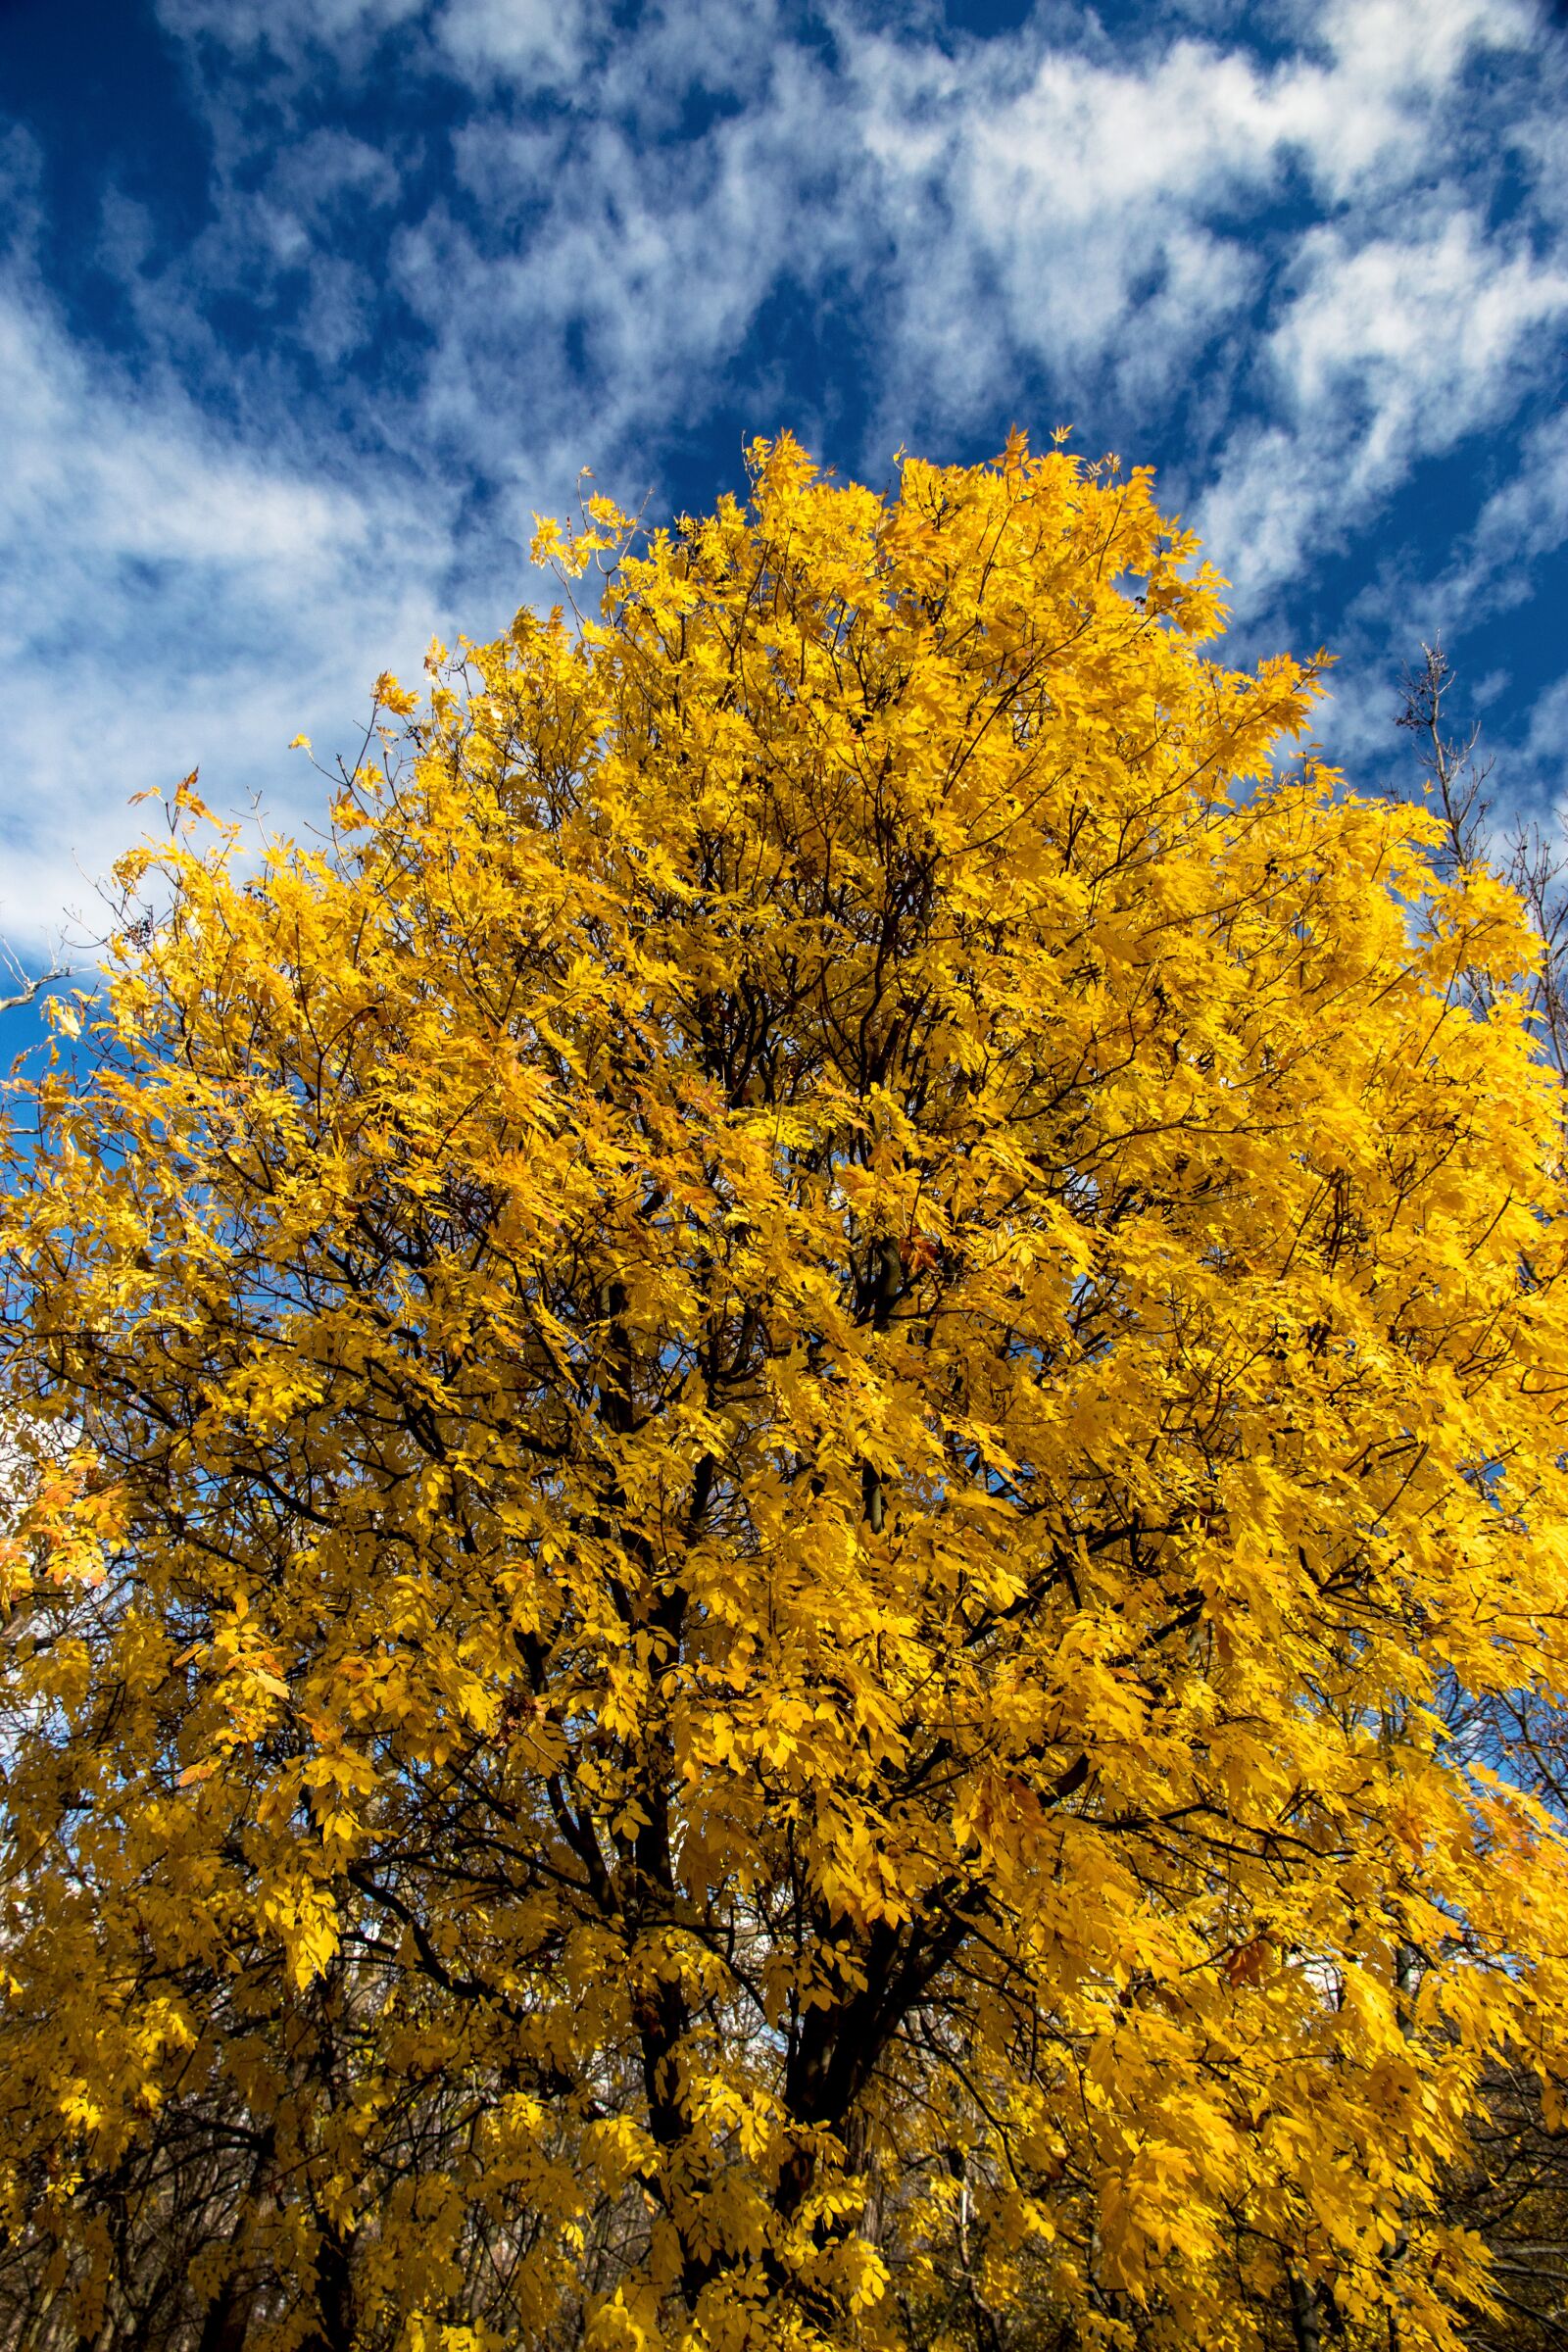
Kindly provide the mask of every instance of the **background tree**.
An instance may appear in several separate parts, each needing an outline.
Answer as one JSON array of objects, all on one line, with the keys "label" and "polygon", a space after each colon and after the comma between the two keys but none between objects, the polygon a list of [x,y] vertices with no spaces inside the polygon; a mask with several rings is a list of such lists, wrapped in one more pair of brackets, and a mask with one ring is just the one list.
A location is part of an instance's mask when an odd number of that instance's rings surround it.
[{"label": "background tree", "polygon": [[1438,1705],[1560,1678],[1565,1570],[1556,1096],[1532,1052],[1530,925],[1489,874],[1436,875],[1431,828],[1291,760],[1315,679],[1288,660],[1245,675],[1205,658],[1217,588],[1132,477],[1012,445],[994,467],[905,466],[896,498],[823,482],[790,441],[757,447],[753,496],[647,543],[604,501],[539,552],[611,566],[601,613],[433,657],[428,703],[382,680],[383,761],[346,778],[321,847],[277,846],[252,874],[183,787],[172,846],[123,869],[168,893],[157,923],[135,908],[77,1050],[27,1095],[36,1133],[11,1172],[5,1375],[13,1412],[72,1434],[72,1466],[9,1540],[6,1570],[27,1629],[9,1648],[0,2192],[18,2329],[39,2344],[777,2346],[859,2342],[1257,2344],[1290,2313],[1442,2346],[1481,2257],[1439,2201],[1488,2065],[1557,2000],[1565,1907],[1552,1815],[1447,1738]]},{"label": "background tree", "polygon": [[[1445,707],[1454,690],[1453,670],[1440,645],[1423,646],[1421,666],[1405,672],[1399,726],[1413,734],[1424,792],[1440,824],[1435,860],[1448,878],[1480,869],[1500,873],[1523,901],[1540,943],[1538,961],[1525,998],[1539,1052],[1563,1083],[1568,1083],[1568,861],[1558,830],[1524,816],[1498,824],[1489,786],[1494,768],[1491,757],[1480,754],[1481,726],[1475,721],[1462,738],[1445,733]],[[1478,976],[1472,1000],[1483,1008],[1487,1004],[1485,979]]]}]

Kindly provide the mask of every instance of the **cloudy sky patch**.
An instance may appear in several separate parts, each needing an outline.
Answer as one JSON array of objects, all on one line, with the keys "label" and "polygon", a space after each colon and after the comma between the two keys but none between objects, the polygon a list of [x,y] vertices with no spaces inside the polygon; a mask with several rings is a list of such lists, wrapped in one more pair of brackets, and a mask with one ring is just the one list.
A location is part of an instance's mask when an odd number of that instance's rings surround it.
[{"label": "cloudy sky patch", "polygon": [[284,748],[295,731],[351,752],[374,674],[416,664],[430,633],[484,635],[544,589],[525,564],[530,513],[570,507],[579,468],[657,516],[741,485],[745,440],[789,425],[840,472],[885,484],[900,445],[943,461],[994,455],[1013,422],[1148,464],[1233,581],[1237,656],[1328,643],[1341,657],[1325,739],[1368,782],[1408,755],[1392,729],[1399,665],[1436,633],[1484,699],[1499,782],[1521,804],[1545,808],[1559,791],[1568,533],[1568,120],[1565,35],[1525,0],[1360,0],[1245,9],[1217,0],[1155,10],[983,6],[503,0],[16,0],[0,18],[1,624],[11,697],[0,797],[0,930],[34,953],[134,835],[129,795],[197,767],[215,803],[308,822],[319,784]]}]

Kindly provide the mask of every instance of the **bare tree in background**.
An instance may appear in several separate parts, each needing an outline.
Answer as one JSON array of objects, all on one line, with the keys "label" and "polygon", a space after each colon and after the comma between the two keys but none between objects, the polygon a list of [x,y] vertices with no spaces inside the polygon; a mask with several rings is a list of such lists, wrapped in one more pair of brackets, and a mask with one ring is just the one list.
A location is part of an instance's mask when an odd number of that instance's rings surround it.
[{"label": "bare tree in background", "polygon": [[0,996],[0,1014],[32,1004],[53,981],[70,976],[71,967],[56,959],[47,969],[30,977],[10,948],[0,941],[0,975],[14,984],[10,994]]},{"label": "bare tree in background", "polygon": [[[1497,823],[1490,785],[1495,761],[1480,753],[1481,729],[1478,720],[1461,736],[1445,732],[1445,706],[1453,697],[1454,673],[1440,644],[1422,645],[1423,663],[1403,673],[1404,706],[1396,724],[1413,734],[1426,792],[1446,833],[1439,859],[1447,875],[1485,866],[1500,874],[1523,898],[1544,945],[1543,964],[1533,992],[1532,1008],[1544,1054],[1568,1087],[1568,846],[1538,819]],[[1473,983],[1478,1002],[1485,1007],[1488,990],[1479,978]]]}]

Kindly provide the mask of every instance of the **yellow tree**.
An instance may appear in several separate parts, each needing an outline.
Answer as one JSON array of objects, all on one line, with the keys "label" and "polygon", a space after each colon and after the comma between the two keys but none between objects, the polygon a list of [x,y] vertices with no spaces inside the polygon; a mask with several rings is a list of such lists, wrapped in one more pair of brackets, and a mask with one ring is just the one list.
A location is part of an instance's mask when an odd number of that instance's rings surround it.
[{"label": "yellow tree", "polygon": [[1556,1686],[1564,1669],[1565,1346],[1554,1092],[1531,1059],[1529,925],[1499,883],[1433,874],[1427,820],[1353,798],[1303,752],[1314,670],[1216,664],[1217,584],[1133,476],[1012,445],[992,467],[904,466],[895,497],[825,482],[788,439],[755,449],[752,497],[639,544],[608,503],[537,544],[569,576],[605,566],[603,609],[433,658],[427,700],[381,680],[383,757],[347,779],[318,846],[277,845],[256,871],[184,789],[170,845],[123,869],[150,901],[20,1115],[36,1129],[8,1184],[7,1408],[54,1465],[8,1531],[0,2197],[19,2321],[42,2344],[710,2347],[1018,2341],[1031,2303],[1076,2343],[1248,2344],[1326,2285],[1351,2337],[1441,2347],[1481,2258],[1436,2201],[1491,2053],[1551,2014],[1568,1913],[1550,1817],[1446,1734],[1439,1697]]}]

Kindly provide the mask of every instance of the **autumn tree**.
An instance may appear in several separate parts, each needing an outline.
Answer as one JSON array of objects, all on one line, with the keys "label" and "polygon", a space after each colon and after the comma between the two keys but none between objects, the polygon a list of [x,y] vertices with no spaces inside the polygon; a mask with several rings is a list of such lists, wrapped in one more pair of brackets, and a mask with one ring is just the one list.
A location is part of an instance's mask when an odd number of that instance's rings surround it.
[{"label": "autumn tree", "polygon": [[326,834],[252,865],[184,787],[171,843],[126,862],[127,919],[99,995],[66,1006],[56,1066],[19,1098],[5,1216],[4,1408],[54,1465],[7,1528],[0,2116],[0,2296],[28,2345],[235,2352],[888,2344],[1244,2346],[1325,2311],[1349,2342],[1446,2347],[1483,2255],[1440,2202],[1489,2063],[1555,2014],[1568,1914],[1552,1811],[1446,1735],[1446,1700],[1561,1687],[1568,1574],[1557,1112],[1525,1018],[1537,949],[1517,897],[1483,871],[1437,872],[1430,820],[1351,796],[1304,750],[1315,669],[1217,664],[1218,584],[1153,507],[1149,479],[1012,445],[993,467],[905,466],[891,498],[822,480],[790,440],[756,447],[751,498],[643,541],[607,502],[537,543],[568,580],[604,568],[603,605],[432,659],[427,699],[381,681],[382,754],[342,780]]}]

